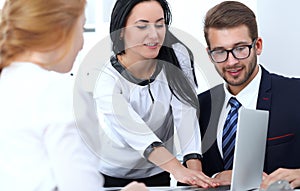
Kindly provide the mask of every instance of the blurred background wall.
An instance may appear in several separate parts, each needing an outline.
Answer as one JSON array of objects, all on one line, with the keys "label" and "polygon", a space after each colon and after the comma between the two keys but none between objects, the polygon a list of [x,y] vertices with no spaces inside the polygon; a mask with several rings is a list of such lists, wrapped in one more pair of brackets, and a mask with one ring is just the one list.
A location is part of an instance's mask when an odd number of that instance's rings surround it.
[{"label": "blurred background wall", "polygon": [[[263,40],[264,49],[259,61],[269,70],[283,75],[300,77],[300,57],[299,51],[300,40],[299,36],[300,32],[300,23],[298,19],[300,15],[298,8],[300,5],[300,1],[290,0],[283,1],[281,0],[238,0],[248,6],[256,13],[259,26],[259,33]],[[168,0],[173,14],[173,19],[171,27],[184,33],[185,36],[189,36],[188,40],[194,40],[192,46],[195,46],[194,54],[199,56],[198,73],[200,81],[204,81],[200,90],[203,91],[219,82],[221,82],[206,54],[205,49],[206,45],[203,34],[203,19],[207,10],[216,4],[224,0]],[[87,52],[94,46],[96,42],[109,37],[109,23],[111,10],[114,4],[115,0],[88,0],[86,12],[87,21],[85,26],[86,30],[85,35],[85,43],[84,48],[79,55],[76,61],[74,68],[70,73],[76,73],[77,69]],[[0,8],[1,8],[5,0],[0,0]],[[109,44],[105,49],[110,50]],[[211,84],[209,81],[213,81]]]}]

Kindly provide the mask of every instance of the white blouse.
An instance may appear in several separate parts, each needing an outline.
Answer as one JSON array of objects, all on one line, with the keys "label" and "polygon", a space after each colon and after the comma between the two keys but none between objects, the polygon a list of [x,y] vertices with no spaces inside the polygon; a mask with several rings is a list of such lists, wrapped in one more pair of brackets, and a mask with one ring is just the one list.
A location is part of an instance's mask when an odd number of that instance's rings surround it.
[{"label": "white blouse", "polygon": [[181,68],[185,76],[189,81],[194,89],[197,90],[197,87],[194,80],[194,76],[195,72],[193,71],[194,69],[192,66],[192,65],[188,51],[181,43],[176,43],[172,45],[172,47],[174,50],[175,54],[177,58]]},{"label": "white blouse", "polygon": [[0,114],[1,118],[0,123],[0,190],[21,191],[55,191],[53,190],[66,191],[99,190],[104,181],[97,171],[98,160],[96,156],[91,153],[79,136],[74,120],[72,106],[72,92],[73,88],[72,81],[66,76],[47,71],[35,64],[18,62],[11,65],[3,69],[0,75]]},{"label": "white blouse", "polygon": [[198,122],[196,115],[196,109],[183,103],[176,98],[171,92],[163,69],[159,72],[154,81],[148,84],[140,85],[132,82],[125,78],[108,62],[100,73],[96,85],[94,93],[100,124],[100,130],[101,150],[103,154],[101,155],[100,172],[110,176],[121,178],[145,178],[162,172],[162,170],[144,158],[144,151],[152,142],[164,142],[167,149],[175,155],[174,146],[174,135],[178,136],[181,150],[183,155],[191,153],[201,153],[201,147],[200,134]]}]

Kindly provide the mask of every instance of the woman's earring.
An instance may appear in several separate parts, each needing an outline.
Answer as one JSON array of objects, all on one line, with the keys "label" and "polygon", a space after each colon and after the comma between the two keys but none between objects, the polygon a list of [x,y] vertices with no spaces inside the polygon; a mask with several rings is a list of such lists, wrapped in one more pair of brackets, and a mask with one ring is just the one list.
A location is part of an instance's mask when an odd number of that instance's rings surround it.
[{"label": "woman's earring", "polygon": [[122,41],[124,37],[124,33],[123,28],[120,32],[119,40]]}]

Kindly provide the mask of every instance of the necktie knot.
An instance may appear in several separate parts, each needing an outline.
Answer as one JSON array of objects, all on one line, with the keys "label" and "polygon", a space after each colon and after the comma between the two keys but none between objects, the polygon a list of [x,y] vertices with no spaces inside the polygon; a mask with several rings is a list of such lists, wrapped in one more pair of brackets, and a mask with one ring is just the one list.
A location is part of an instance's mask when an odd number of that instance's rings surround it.
[{"label": "necktie knot", "polygon": [[229,105],[230,104],[232,108],[239,109],[241,107],[241,103],[236,99],[237,98],[231,97],[229,101]]}]

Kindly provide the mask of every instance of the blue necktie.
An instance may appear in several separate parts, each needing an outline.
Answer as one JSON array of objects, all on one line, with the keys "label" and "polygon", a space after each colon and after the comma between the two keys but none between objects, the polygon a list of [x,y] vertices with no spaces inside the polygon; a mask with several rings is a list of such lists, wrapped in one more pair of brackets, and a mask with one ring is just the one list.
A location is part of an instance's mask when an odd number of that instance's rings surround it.
[{"label": "blue necktie", "polygon": [[231,106],[231,108],[226,119],[225,124],[223,129],[222,146],[223,153],[224,169],[228,170],[232,169],[233,164],[234,148],[235,146],[236,132],[238,117],[238,110],[241,106],[237,99],[232,97],[231,99],[230,97],[229,103]]}]

